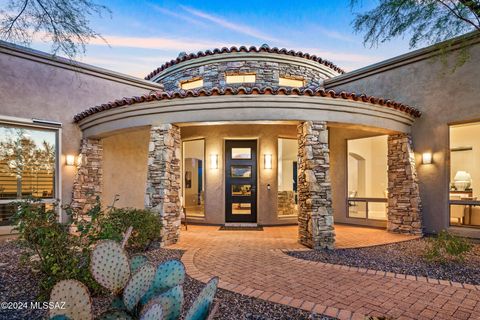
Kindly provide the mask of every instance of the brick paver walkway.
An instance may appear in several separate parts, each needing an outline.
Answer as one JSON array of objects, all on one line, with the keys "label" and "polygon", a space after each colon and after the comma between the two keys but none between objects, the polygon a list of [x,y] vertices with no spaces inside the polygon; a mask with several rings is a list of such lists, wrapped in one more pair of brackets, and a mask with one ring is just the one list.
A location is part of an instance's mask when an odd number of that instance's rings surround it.
[{"label": "brick paver walkway", "polygon": [[[275,227],[267,228],[263,231],[218,231],[218,227],[190,226],[188,231],[182,230],[180,243],[170,247],[187,250],[182,259],[185,264],[189,275],[205,283],[213,275],[220,276],[220,287],[232,291],[267,300],[337,317],[341,319],[363,319],[364,315],[386,315],[396,319],[480,319],[480,286],[464,285],[431,279],[394,274],[306,261],[293,258],[286,255],[280,249],[303,249],[296,241],[296,227]],[[338,247],[364,246],[406,240],[405,236],[394,235],[375,229],[340,226],[336,226]]]}]

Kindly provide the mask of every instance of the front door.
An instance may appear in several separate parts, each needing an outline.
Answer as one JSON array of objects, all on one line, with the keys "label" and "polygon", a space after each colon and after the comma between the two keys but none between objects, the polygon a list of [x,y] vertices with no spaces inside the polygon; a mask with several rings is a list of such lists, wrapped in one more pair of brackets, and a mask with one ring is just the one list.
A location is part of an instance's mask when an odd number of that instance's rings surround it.
[{"label": "front door", "polygon": [[241,222],[250,223],[257,223],[257,198],[256,194],[257,174],[257,140],[226,140],[225,145],[225,153],[226,203],[226,223],[237,223]]}]

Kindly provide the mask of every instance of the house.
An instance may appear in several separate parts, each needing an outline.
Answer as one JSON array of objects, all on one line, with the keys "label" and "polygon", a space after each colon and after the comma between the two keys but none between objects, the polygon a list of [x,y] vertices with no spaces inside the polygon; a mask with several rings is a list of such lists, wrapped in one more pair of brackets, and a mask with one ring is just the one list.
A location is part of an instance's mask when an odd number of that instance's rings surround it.
[{"label": "house", "polygon": [[[163,244],[176,243],[180,235],[181,212],[183,207],[190,222],[219,225],[276,225],[299,224],[299,242],[314,248],[333,248],[335,239],[334,222],[385,228],[390,232],[413,234],[434,233],[444,229],[471,237],[480,237],[480,166],[480,106],[480,35],[473,33],[458,39],[442,57],[432,46],[349,72],[322,58],[305,53],[263,46],[222,48],[191,54],[182,53],[141,79],[5,43],[0,44],[1,83],[0,126],[0,232],[9,233],[12,200],[32,195],[43,199],[47,206],[56,199],[87,211],[98,195],[106,206],[118,197],[116,205],[151,209],[159,213],[164,223]],[[458,58],[460,43],[468,43],[469,60],[453,72],[451,67]]]}]

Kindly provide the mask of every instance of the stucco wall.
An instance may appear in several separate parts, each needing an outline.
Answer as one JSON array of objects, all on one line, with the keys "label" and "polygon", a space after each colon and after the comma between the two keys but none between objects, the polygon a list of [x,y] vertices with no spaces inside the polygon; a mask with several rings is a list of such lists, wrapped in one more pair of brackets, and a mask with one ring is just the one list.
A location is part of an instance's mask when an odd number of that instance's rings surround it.
[{"label": "stucco wall", "polygon": [[[424,221],[427,232],[437,232],[448,227],[448,191],[449,169],[449,123],[476,120],[480,119],[480,88],[479,84],[480,74],[480,46],[478,42],[469,49],[470,59],[453,73],[451,68],[456,58],[456,52],[448,54],[449,69],[438,57],[427,57],[418,56],[402,61],[394,61],[370,69],[366,68],[357,75],[349,78],[348,74],[326,84],[327,89],[344,90],[367,93],[393,99],[418,107],[423,113],[422,117],[415,122],[412,128],[412,133],[423,206]],[[428,151],[433,152],[433,165],[421,165],[421,154]]]},{"label": "stucco wall", "polygon": [[87,68],[79,64],[73,66],[69,64],[42,57],[48,55],[36,52],[30,54],[28,50],[18,49],[13,50],[4,44],[0,43],[0,108],[0,122],[2,116],[18,117],[28,120],[33,118],[50,120],[62,123],[62,131],[61,144],[62,152],[60,156],[62,192],[63,203],[70,203],[73,179],[75,172],[74,168],[65,166],[65,154],[71,154],[78,155],[81,132],[77,125],[73,123],[73,115],[93,106],[125,96],[139,95],[159,87],[142,80],[112,72],[96,71],[95,67]]},{"label": "stucco wall", "polygon": [[102,139],[103,147],[103,181],[102,200],[105,207],[111,204],[116,194],[119,194],[119,199],[116,203],[116,207],[132,207],[141,209],[145,207],[144,202],[147,177],[148,148],[150,135],[149,128],[145,129],[121,133]]},{"label": "stucco wall", "polygon": [[[297,218],[281,219],[277,218],[277,141],[279,137],[290,138],[296,138],[296,125],[253,125],[240,124],[234,125],[190,126],[181,128],[182,141],[201,138],[205,138],[205,155],[206,159],[205,168],[205,220],[200,220],[206,223],[219,224],[225,223],[225,216],[224,141],[230,139],[257,139],[257,155],[258,161],[257,170],[258,174],[257,189],[257,211],[258,223],[263,225],[276,224],[286,224],[297,223]],[[218,153],[219,161],[219,169],[210,169],[210,162],[209,155]],[[272,169],[264,169],[263,154],[272,154]],[[271,184],[271,189],[267,190],[267,184]]]}]

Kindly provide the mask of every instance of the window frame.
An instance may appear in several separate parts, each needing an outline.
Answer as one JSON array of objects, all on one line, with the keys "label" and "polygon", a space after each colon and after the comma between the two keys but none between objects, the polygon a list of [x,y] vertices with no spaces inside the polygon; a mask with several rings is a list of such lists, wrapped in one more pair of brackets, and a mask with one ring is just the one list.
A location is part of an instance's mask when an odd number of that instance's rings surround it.
[{"label": "window frame", "polygon": [[[387,207],[386,218],[384,219],[380,219],[370,218],[368,213],[369,203],[384,203],[388,204],[388,195],[386,198],[366,197],[350,197],[348,188],[349,184],[349,173],[348,158],[350,154],[348,144],[349,146],[349,141],[357,140],[376,137],[383,136],[388,136],[384,134],[378,134],[378,135],[356,138],[350,138],[346,139],[345,165],[345,204],[345,215],[347,219],[353,219],[358,221],[362,220],[367,222],[376,223],[374,222],[386,223],[388,220],[388,209]],[[366,212],[364,217],[356,217],[350,216],[350,209],[349,211],[350,204],[356,202],[365,203]],[[387,174],[387,186],[388,184],[388,172]]]},{"label": "window frame", "polygon": [[[284,75],[281,75],[279,76],[278,85],[281,86],[293,88],[300,88],[305,87],[306,82],[305,78],[301,77],[288,76]],[[303,84],[300,86],[292,86],[279,84],[282,79],[295,81],[299,81]]]},{"label": "window frame", "polygon": [[[185,167],[184,163],[185,159],[185,143],[199,141],[203,141],[203,157],[202,180],[202,186],[204,194],[203,216],[191,216],[187,217],[190,219],[192,218],[198,220],[205,220],[206,216],[206,182],[207,184],[206,170],[207,166],[206,165],[206,137],[198,137],[196,138],[192,138],[182,139],[181,158],[181,181],[182,179],[181,186],[182,190],[181,195],[183,199],[182,206],[186,208],[185,203],[186,198],[185,195]],[[188,211],[187,214],[188,216]]]},{"label": "window frame", "polygon": [[[298,149],[299,147],[297,138],[295,138],[284,136],[277,136],[276,143],[276,152],[277,156],[276,163],[276,171],[275,175],[277,184],[277,193],[276,198],[277,202],[276,207],[276,217],[281,220],[284,219],[289,220],[287,219],[298,218],[299,210],[299,206],[298,181],[298,162],[299,164],[298,155]],[[294,191],[294,199],[296,199],[297,211],[297,213],[292,215],[279,215],[278,193],[279,179],[279,172],[280,166],[279,161],[280,157],[279,150],[279,141],[282,140],[292,140],[297,141],[297,159],[293,162],[297,162],[297,176],[296,183],[297,189],[295,193]]]},{"label": "window frame", "polygon": [[464,229],[480,229],[480,226],[473,225],[469,224],[452,224],[452,220],[451,215],[452,207],[456,205],[463,205],[465,210],[468,206],[469,213],[470,215],[472,207],[480,206],[480,200],[451,200],[451,194],[456,192],[451,190],[451,185],[452,181],[451,178],[452,162],[451,155],[452,151],[451,134],[451,128],[461,125],[476,124],[480,124],[480,119],[472,119],[474,120],[461,121],[448,123],[448,129],[447,133],[448,137],[448,159],[447,164],[445,167],[446,171],[447,183],[446,187],[447,207],[447,224],[448,228],[456,227]]},{"label": "window frame", "polygon": [[[56,121],[36,119],[29,119],[6,116],[0,116],[0,126],[9,126],[18,128],[22,128],[52,131],[55,133],[55,171],[54,186],[53,190],[54,194],[52,198],[37,198],[43,203],[49,204],[58,203],[57,212],[58,216],[58,221],[62,223],[62,216],[61,212],[58,208],[60,208],[62,204],[62,167],[60,161],[62,153],[61,136],[62,138],[62,124]],[[22,199],[15,199],[0,199],[0,204],[8,204],[13,202],[23,200]],[[0,226],[0,233],[7,228],[12,228],[14,225],[8,225],[4,226]]]},{"label": "window frame", "polygon": [[[191,90],[204,87],[203,77],[196,77],[192,78],[180,81],[179,85],[181,90]],[[194,87],[186,89],[182,87],[184,86],[182,85],[190,84],[198,81],[201,81],[201,85]]]},{"label": "window frame", "polygon": [[[254,72],[240,72],[236,73],[225,73],[224,78],[225,76],[225,83],[228,84],[247,84],[256,83],[256,73]],[[243,78],[243,80],[241,81],[229,82],[228,79],[231,76],[242,76]],[[254,81],[245,81],[245,76],[254,76]]]}]

